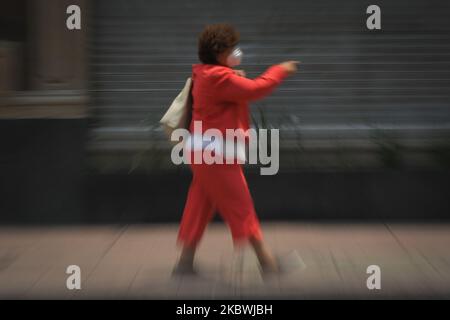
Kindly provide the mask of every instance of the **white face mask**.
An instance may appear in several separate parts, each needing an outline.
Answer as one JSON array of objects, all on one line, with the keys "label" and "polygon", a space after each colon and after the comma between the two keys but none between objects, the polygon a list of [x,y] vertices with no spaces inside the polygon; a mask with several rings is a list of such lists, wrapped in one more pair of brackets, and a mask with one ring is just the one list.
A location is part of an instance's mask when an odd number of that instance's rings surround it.
[{"label": "white face mask", "polygon": [[241,64],[243,54],[242,50],[238,47],[237,46],[227,58],[226,62],[229,67],[234,67],[240,64]]}]

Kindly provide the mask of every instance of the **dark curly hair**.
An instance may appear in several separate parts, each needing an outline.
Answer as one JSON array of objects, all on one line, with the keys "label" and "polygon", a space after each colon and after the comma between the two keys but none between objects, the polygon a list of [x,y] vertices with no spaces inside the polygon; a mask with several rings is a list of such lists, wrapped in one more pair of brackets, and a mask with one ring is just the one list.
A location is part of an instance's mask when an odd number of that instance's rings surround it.
[{"label": "dark curly hair", "polygon": [[198,47],[198,55],[201,62],[205,64],[218,64],[217,57],[218,55],[224,52],[228,49],[234,47],[239,41],[239,34],[233,26],[229,24],[214,24],[212,25],[207,25],[204,29],[199,36]]}]

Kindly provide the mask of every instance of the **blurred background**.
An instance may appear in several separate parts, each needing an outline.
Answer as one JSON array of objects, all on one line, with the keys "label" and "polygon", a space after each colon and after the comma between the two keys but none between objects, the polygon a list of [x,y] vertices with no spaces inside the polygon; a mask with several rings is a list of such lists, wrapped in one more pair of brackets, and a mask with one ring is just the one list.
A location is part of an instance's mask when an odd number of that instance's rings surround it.
[{"label": "blurred background", "polygon": [[[450,4],[444,0],[375,1],[381,9],[381,30],[368,30],[366,25],[368,1],[352,0],[347,1],[251,0],[230,1],[58,0],[1,1],[0,18],[0,224],[71,224],[176,222],[180,219],[191,176],[187,166],[174,166],[170,160],[170,146],[157,123],[190,74],[192,64],[198,63],[196,48],[198,34],[206,24],[222,22],[234,23],[241,33],[241,46],[245,54],[242,67],[249,77],[255,77],[269,66],[287,60],[301,60],[300,72],[288,80],[270,97],[252,105],[252,117],[256,128],[280,128],[280,172],[274,176],[260,176],[258,167],[248,166],[247,175],[258,213],[262,220],[344,219],[373,220],[440,220],[450,218]],[[72,4],[80,5],[82,30],[68,30],[66,8]]]}]

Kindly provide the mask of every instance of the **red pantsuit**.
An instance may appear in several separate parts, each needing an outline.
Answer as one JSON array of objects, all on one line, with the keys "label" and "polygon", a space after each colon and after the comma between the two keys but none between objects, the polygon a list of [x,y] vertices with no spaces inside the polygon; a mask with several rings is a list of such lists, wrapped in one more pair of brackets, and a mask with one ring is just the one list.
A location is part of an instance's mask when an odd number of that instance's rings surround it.
[{"label": "red pantsuit", "polygon": [[208,223],[211,219],[216,211],[220,214],[230,228],[234,242],[238,243],[252,237],[262,240],[262,235],[252,200],[242,168],[239,164],[227,164],[229,165],[214,164],[210,165],[206,164],[191,165],[193,173],[193,179],[190,186],[179,232],[179,240],[188,245],[196,245],[199,241]]},{"label": "red pantsuit", "polygon": [[[193,179],[190,186],[182,218],[178,236],[178,242],[183,245],[194,246],[200,241],[206,227],[216,211],[220,214],[230,228],[234,243],[240,243],[251,238],[262,239],[262,234],[249,189],[240,164],[202,164],[190,164],[193,175]],[[236,75],[232,69],[224,66],[200,64],[193,66],[193,87],[192,91],[193,99],[193,107],[191,129],[192,133],[194,121],[202,121],[202,131],[212,128],[218,129],[225,135],[225,129],[240,129],[247,130],[249,126],[249,117],[248,102],[261,98],[270,93],[287,75],[284,69],[279,66],[273,66],[256,79],[249,79]]]}]

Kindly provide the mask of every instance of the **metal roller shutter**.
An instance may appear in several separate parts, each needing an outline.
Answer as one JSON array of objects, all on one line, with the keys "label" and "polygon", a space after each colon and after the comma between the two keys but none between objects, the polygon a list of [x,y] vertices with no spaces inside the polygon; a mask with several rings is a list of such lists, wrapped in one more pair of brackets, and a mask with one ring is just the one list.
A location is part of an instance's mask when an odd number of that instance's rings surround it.
[{"label": "metal roller shutter", "polygon": [[426,1],[409,0],[376,2],[381,8],[382,30],[371,31],[366,28],[366,8],[370,3],[358,0],[343,1],[321,0],[311,1],[289,0],[193,1],[97,0],[94,7],[91,26],[90,50],[91,54],[91,91],[95,122],[90,147],[93,152],[140,150],[153,141],[164,139],[157,122],[190,73],[191,65],[198,62],[196,53],[197,35],[206,23],[229,22],[235,24],[241,33],[244,62],[242,66],[250,77],[255,77],[269,65],[285,60],[298,59],[303,62],[298,75],[288,80],[269,98],[256,104],[251,112],[258,123],[263,116],[268,125],[281,129],[282,147],[286,149],[333,150],[337,148],[360,150],[378,145],[375,136],[381,132],[407,147],[420,148],[448,144],[450,124],[450,2],[442,0]]}]

